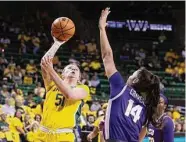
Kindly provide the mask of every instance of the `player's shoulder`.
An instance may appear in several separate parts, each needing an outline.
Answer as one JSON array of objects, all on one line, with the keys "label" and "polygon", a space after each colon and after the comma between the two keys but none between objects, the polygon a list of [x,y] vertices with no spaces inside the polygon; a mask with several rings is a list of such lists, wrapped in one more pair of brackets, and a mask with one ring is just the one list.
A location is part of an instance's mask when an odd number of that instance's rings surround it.
[{"label": "player's shoulder", "polygon": [[53,81],[52,80],[49,84],[49,85],[46,86],[46,92],[52,91],[52,88],[57,87]]},{"label": "player's shoulder", "polygon": [[173,122],[173,120],[170,116],[166,115],[163,117],[163,121],[169,121]]},{"label": "player's shoulder", "polygon": [[165,115],[163,119],[164,126],[165,125],[169,125],[173,124],[174,125],[173,119],[169,116],[167,115]]}]

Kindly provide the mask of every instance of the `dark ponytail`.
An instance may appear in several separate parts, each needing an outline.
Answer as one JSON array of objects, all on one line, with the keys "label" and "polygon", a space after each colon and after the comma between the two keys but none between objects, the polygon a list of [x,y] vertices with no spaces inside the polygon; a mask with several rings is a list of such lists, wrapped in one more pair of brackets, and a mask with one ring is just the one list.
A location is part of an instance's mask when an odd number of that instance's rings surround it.
[{"label": "dark ponytail", "polygon": [[153,74],[143,67],[139,69],[137,77],[139,81],[136,82],[131,84],[131,86],[135,89],[137,93],[141,95],[145,94],[144,98],[145,100],[145,104],[147,109],[146,114],[146,121],[143,123],[147,124],[152,123],[154,126],[155,122],[154,115],[159,101],[160,95],[160,82],[159,77]]},{"label": "dark ponytail", "polygon": [[152,75],[151,78],[151,84],[149,84],[148,89],[147,95],[148,94],[146,97],[146,102],[147,110],[146,119],[148,123],[147,122],[147,126],[149,123],[153,123],[151,124],[156,125],[155,119],[154,116],[156,110],[160,97],[160,82],[159,78],[155,75]]}]

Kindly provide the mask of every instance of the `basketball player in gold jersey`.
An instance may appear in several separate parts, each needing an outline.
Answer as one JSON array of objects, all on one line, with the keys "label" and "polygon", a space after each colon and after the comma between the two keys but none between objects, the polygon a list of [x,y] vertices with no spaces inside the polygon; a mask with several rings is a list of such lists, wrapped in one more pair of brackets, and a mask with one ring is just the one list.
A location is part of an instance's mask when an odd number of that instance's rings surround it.
[{"label": "basketball player in gold jersey", "polygon": [[74,133],[74,128],[77,123],[77,119],[79,118],[82,105],[82,100],[85,99],[89,92],[89,88],[84,85],[78,85],[79,80],[81,75],[80,70],[76,64],[70,64],[65,67],[62,74],[62,79],[53,68],[52,60],[56,52],[59,48],[64,42],[57,41],[54,37],[54,43],[47,53],[42,57],[41,64],[42,74],[46,90],[46,96],[43,107],[43,112],[41,124],[38,134],[38,136],[35,142],[74,142],[76,138]]}]

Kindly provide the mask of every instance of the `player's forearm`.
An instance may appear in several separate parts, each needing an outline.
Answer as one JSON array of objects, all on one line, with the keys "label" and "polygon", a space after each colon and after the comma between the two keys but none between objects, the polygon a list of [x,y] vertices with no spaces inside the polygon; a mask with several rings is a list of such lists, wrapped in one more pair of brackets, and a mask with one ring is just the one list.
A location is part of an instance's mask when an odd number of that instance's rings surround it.
[{"label": "player's forearm", "polygon": [[49,72],[51,78],[54,82],[58,88],[60,92],[62,92],[65,97],[68,98],[72,98],[73,94],[72,89],[67,86],[59,76],[54,69],[51,69]]},{"label": "player's forearm", "polygon": [[112,56],[113,52],[112,54],[112,50],[109,42],[108,39],[105,29],[100,29],[100,43],[101,49],[102,59],[103,59],[107,56]]},{"label": "player's forearm", "polygon": [[58,49],[59,49],[62,44],[63,43],[61,43],[57,41],[55,41],[53,45],[51,47],[46,53],[44,56],[48,56],[53,58],[55,55]]}]

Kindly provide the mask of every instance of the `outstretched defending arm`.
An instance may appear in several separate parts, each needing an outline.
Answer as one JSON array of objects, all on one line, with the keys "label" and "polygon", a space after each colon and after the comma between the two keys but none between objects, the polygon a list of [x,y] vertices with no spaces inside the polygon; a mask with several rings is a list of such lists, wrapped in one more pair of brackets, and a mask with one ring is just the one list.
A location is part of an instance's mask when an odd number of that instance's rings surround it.
[{"label": "outstretched defending arm", "polygon": [[123,88],[125,84],[123,78],[119,72],[117,70],[114,61],[113,57],[113,53],[110,45],[108,40],[105,28],[107,24],[106,22],[108,14],[110,13],[109,9],[111,8],[105,8],[107,9],[103,10],[102,11],[99,22],[100,36],[100,40],[101,52],[104,66],[106,74],[109,80],[110,86],[110,98],[112,98],[119,94]]},{"label": "outstretched defending arm", "polygon": [[99,20],[100,37],[100,41],[101,51],[103,62],[105,69],[107,77],[110,78],[116,71],[117,73],[117,69],[116,69],[113,57],[113,53],[110,45],[108,40],[105,28],[107,24],[106,22],[108,14],[110,13],[109,9],[111,8],[106,8],[104,11],[103,9]]},{"label": "outstretched defending arm", "polygon": [[66,42],[62,42],[58,41],[54,38],[54,43],[51,47],[46,53],[43,57],[41,61],[41,67],[42,75],[44,82],[45,87],[47,90],[47,85],[48,87],[51,81],[50,75],[48,71],[46,70],[47,69],[42,66],[42,65],[45,60],[46,63],[47,57],[50,57],[51,61],[52,60],[57,51],[61,45],[65,43]]}]

